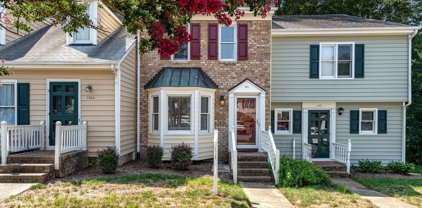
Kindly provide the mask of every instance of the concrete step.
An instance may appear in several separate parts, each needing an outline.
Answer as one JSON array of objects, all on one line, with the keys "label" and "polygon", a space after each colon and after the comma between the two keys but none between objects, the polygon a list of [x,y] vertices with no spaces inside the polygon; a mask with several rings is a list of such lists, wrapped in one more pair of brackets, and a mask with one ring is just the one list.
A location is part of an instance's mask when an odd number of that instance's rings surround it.
[{"label": "concrete step", "polygon": [[270,176],[270,173],[268,169],[264,168],[238,168],[238,176]]},{"label": "concrete step", "polygon": [[267,160],[267,155],[265,153],[259,152],[238,152],[238,161],[261,161],[266,162]]},{"label": "concrete step", "polygon": [[272,182],[272,178],[269,176],[238,176],[238,180],[244,182]]},{"label": "concrete step", "polygon": [[239,161],[238,164],[238,169],[243,168],[267,168],[268,165],[266,161],[265,162],[263,161]]},{"label": "concrete step", "polygon": [[0,183],[43,183],[47,181],[48,177],[48,173],[0,173]]},{"label": "concrete step", "polygon": [[49,173],[53,171],[54,171],[54,165],[49,163],[45,164],[41,163],[37,164],[31,163],[11,163],[13,164],[0,165],[0,173]]},{"label": "concrete step", "polygon": [[40,164],[48,164],[46,163],[54,164],[54,157],[47,156],[37,157],[29,157],[15,156],[11,156],[9,157],[8,158],[8,163],[26,163],[26,164],[30,163],[35,164],[33,163]]}]

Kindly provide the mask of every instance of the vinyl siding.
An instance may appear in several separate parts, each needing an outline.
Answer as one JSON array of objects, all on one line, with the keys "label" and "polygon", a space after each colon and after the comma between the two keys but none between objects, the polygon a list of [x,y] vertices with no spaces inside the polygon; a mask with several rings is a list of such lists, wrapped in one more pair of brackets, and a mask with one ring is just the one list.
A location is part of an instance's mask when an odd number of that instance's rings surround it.
[{"label": "vinyl siding", "polygon": [[137,84],[136,79],[136,46],[129,53],[122,62],[120,66],[121,72],[121,95],[120,93],[121,100],[120,115],[121,119],[120,124],[120,142],[121,154],[122,156],[136,151],[136,108],[136,88]]},{"label": "vinyl siding", "polygon": [[99,6],[98,8],[97,21],[99,28],[97,32],[97,39],[98,43],[106,39],[117,29],[122,25],[116,20],[116,19],[110,11],[104,6],[103,7]]},{"label": "vinyl siding", "polygon": [[[282,134],[273,134],[273,136],[276,146],[280,151],[280,154],[283,158],[283,156],[290,157],[290,159],[293,155],[293,138],[295,138],[295,144],[296,146],[295,151],[296,159],[298,159],[302,158],[302,153],[301,155],[302,147],[302,134],[292,134],[288,135]],[[273,110],[276,108],[291,108],[294,110],[302,110],[302,103],[272,103],[271,110]],[[274,128],[273,126],[270,128]]]},{"label": "vinyl siding", "polygon": [[[81,89],[79,90],[81,99],[80,103],[81,107],[81,121],[88,121],[88,130],[87,135],[89,156],[95,156],[98,150],[108,146],[115,146],[114,121],[115,121],[114,106],[114,74],[110,71],[93,71],[85,70],[81,71],[67,70],[60,71],[38,70],[11,70],[11,75],[6,77],[6,79],[17,79],[18,83],[30,83],[30,117],[31,123],[38,123],[47,119],[47,79],[81,79]],[[92,93],[85,92],[84,88],[87,84],[92,86]]]},{"label": "vinyl siding", "polygon": [[[336,136],[336,142],[347,144],[348,139],[351,139],[352,144],[351,159],[351,164],[357,164],[358,160],[365,159],[376,160],[380,160],[384,163],[387,163],[392,160],[402,160],[402,113],[403,109],[401,103],[337,103],[337,107],[343,107],[345,110],[342,116],[337,115],[336,129],[337,127]],[[369,135],[350,134],[350,110],[359,110],[359,108],[378,108],[378,110],[387,110],[387,134]]]},{"label": "vinyl siding", "polygon": [[209,159],[213,158],[214,152],[214,146],[213,139],[214,135],[212,134],[209,134],[205,135],[199,135],[198,140],[198,159],[200,160]]},{"label": "vinyl siding", "polygon": [[[305,37],[273,38],[272,43],[272,57],[271,98],[272,102],[294,102],[317,101],[358,102],[402,102],[407,100],[408,52],[408,40],[407,36],[383,36],[369,37]],[[315,44],[319,44],[319,42],[355,42],[355,44],[365,44],[365,77],[351,80],[321,80],[309,78],[310,45]]]}]

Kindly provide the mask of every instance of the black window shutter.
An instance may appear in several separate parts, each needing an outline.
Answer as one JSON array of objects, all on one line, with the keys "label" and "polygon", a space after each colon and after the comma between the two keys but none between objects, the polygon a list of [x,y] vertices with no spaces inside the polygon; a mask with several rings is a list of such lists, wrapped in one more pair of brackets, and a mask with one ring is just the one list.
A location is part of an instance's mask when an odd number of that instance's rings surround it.
[{"label": "black window shutter", "polygon": [[387,111],[385,110],[378,110],[378,133],[381,134],[386,134],[387,132]]},{"label": "black window shutter", "polygon": [[359,132],[359,111],[357,110],[351,110],[350,113],[350,133],[353,134],[358,134]]},{"label": "black window shutter", "polygon": [[318,79],[319,77],[319,45],[310,45],[310,78],[315,79],[315,78]]},{"label": "black window shutter", "polygon": [[271,131],[274,135],[275,129],[274,131],[275,128],[275,124],[274,126],[275,120],[275,114],[274,110],[271,110]]},{"label": "black window shutter", "polygon": [[364,44],[356,44],[355,47],[355,78],[364,78],[364,50]]},{"label": "black window shutter", "polygon": [[30,87],[29,83],[18,83],[17,86],[18,90],[17,91],[18,95],[17,106],[17,116],[18,116],[17,120],[17,124],[20,125],[29,125],[30,123],[29,106],[30,108]]},{"label": "black window shutter", "polygon": [[302,111],[298,110],[294,110],[296,111],[293,111],[293,133],[301,133],[302,129],[301,126],[302,128]]}]

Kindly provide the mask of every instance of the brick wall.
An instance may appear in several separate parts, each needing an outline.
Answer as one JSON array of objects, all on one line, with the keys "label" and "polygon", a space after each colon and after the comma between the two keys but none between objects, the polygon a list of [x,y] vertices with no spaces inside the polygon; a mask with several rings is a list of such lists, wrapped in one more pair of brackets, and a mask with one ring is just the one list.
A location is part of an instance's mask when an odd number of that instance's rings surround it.
[{"label": "brick wall", "polygon": [[[200,20],[202,21],[192,21],[192,23],[200,23],[201,31],[201,59],[187,62],[177,62],[166,60],[160,60],[159,56],[155,51],[141,56],[141,95],[140,99],[141,123],[141,148],[143,149],[147,146],[148,128],[149,122],[148,95],[143,87],[163,67],[201,67],[218,86],[215,96],[215,128],[219,130],[219,160],[227,161],[228,154],[228,135],[228,90],[232,87],[241,82],[247,78],[266,90],[266,127],[270,122],[270,70],[271,36],[271,21],[254,20],[252,21],[239,21],[238,24],[248,24],[248,39],[249,55],[248,60],[232,62],[223,62],[216,60],[208,60],[207,46],[208,34],[208,23],[216,23],[216,21]],[[227,103],[224,107],[220,106],[218,100],[223,94]]]}]

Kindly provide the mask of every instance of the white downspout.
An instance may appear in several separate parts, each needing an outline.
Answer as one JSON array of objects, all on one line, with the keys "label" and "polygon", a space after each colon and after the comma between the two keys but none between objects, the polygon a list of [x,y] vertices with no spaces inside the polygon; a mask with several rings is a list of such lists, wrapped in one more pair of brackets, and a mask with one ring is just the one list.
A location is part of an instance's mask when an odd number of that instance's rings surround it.
[{"label": "white downspout", "polygon": [[402,122],[402,162],[406,162],[406,128],[407,126],[406,121],[406,117],[407,107],[411,105],[412,103],[412,52],[412,39],[417,35],[418,31],[418,29],[416,29],[412,35],[411,33],[408,37],[408,102],[403,102],[403,106],[402,117],[403,121]]},{"label": "white downspout", "polygon": [[137,102],[136,100],[137,106],[137,126],[136,130],[137,134],[137,156],[139,159],[140,155],[140,84],[140,53],[139,49],[140,37],[140,31],[137,31],[137,43],[136,47],[137,55],[137,97],[136,95]]}]

